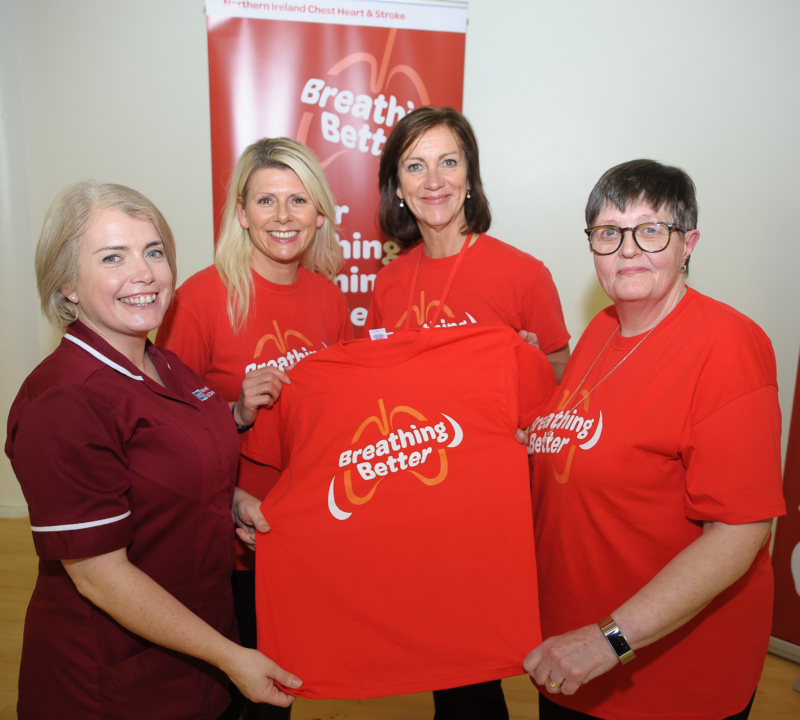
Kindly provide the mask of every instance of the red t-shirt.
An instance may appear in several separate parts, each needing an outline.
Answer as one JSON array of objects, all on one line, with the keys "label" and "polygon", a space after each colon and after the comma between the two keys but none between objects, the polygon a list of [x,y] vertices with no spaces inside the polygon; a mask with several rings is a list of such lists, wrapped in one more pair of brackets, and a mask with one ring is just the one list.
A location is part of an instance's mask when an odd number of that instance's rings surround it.
[{"label": "red t-shirt", "polygon": [[151,346],[147,350],[165,386],[154,382],[81,322],[73,323],[58,348],[33,371],[22,386],[9,414],[6,450],[28,503],[35,546],[40,559],[38,580],[26,616],[20,673],[19,718],[59,717],[71,720],[128,719],[216,719],[229,703],[228,680],[221,671],[201,661],[159,647],[124,628],[79,594],[60,561],[100,555],[127,547],[128,560],[227,638],[236,639],[230,581],[234,558],[231,506],[239,444],[226,402],[171,353]]},{"label": "red t-shirt", "polygon": [[[542,353],[548,354],[566,345],[570,337],[565,325],[559,297],[551,276],[544,264],[530,255],[485,234],[481,234],[473,246],[468,248],[446,297],[436,325],[449,327],[483,321],[501,324],[512,328],[537,333]],[[367,329],[386,327],[389,332],[402,329],[405,325],[412,279],[418,262],[419,268],[415,284],[410,328],[425,326],[435,315],[448,277],[457,257],[431,258],[425,254],[421,243],[393,261],[378,273],[366,325]]]},{"label": "red t-shirt", "polygon": [[[545,638],[596,622],[614,611],[652,579],[667,563],[702,534],[704,520],[738,525],[784,514],[780,469],[780,422],[774,353],[768,338],[755,323],[729,307],[689,289],[679,304],[618,368],[605,377],[644,338],[614,336],[604,352],[600,352],[619,322],[613,307],[602,311],[591,323],[577,345],[563,379],[546,412],[531,425],[531,441],[534,447],[533,506],[541,590],[542,630]],[[646,718],[722,718],[743,711],[759,680],[771,630],[772,574],[767,547],[762,548],[748,572],[684,626],[637,652],[637,659],[587,683],[574,696],[552,695],[553,701],[596,717],[623,720]],[[599,359],[576,395],[572,395],[599,354]]]},{"label": "red t-shirt", "polygon": [[[278,403],[284,472],[262,507],[272,532],[257,539],[256,596],[260,650],[304,679],[298,695],[320,698],[362,698],[446,688],[521,674],[524,655],[540,638],[526,451],[513,437],[516,428],[529,424],[555,387],[547,358],[505,326],[467,326],[445,333],[409,330],[379,341],[361,340],[342,343],[300,365]],[[244,445],[242,453],[258,461],[271,453],[272,433],[261,434],[260,418]]]},{"label": "red t-shirt", "polygon": [[[246,325],[238,335],[233,332],[227,312],[227,292],[215,267],[211,266],[194,275],[182,284],[158,332],[156,343],[173,351],[210,386],[229,402],[239,400],[243,378],[247,372],[268,365],[285,370],[291,365],[341,340],[354,337],[343,293],[327,279],[300,266],[297,281],[289,286],[269,282],[253,271],[255,298],[251,303]],[[275,457],[266,462],[270,467],[240,473],[238,484],[255,497],[263,499],[279,478],[279,458]],[[254,570],[254,555],[237,539],[237,570]]]}]

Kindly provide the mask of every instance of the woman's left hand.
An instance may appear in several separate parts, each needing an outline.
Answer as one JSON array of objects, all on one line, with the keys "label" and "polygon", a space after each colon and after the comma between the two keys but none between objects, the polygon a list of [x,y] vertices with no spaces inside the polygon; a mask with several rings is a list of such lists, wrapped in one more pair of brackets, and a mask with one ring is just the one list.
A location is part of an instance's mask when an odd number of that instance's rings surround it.
[{"label": "woman's left hand", "polygon": [[235,404],[233,413],[236,424],[242,427],[248,427],[255,423],[260,406],[271,408],[280,396],[283,384],[290,384],[291,380],[287,374],[275,368],[268,366],[247,373],[243,381],[239,400]]},{"label": "woman's left hand", "polygon": [[[766,544],[772,523],[770,519],[751,523],[731,525],[716,521],[704,523],[702,534],[679,553],[646,585],[619,607],[611,612],[632,649],[637,650],[667,635],[690,620],[721,592],[739,579],[750,567],[760,548]],[[590,625],[545,640],[526,657],[523,666],[536,682],[551,692],[575,693],[581,685],[610,670],[619,660],[597,625]],[[557,685],[563,683],[559,688],[553,688],[548,679]]]},{"label": "woman's left hand", "polygon": [[[572,695],[584,684],[596,677],[612,669],[618,662],[617,656],[603,635],[597,624],[587,626],[556,636],[548,638],[528,654],[523,663],[524,668],[537,684],[551,693],[562,692],[567,695]],[[560,687],[554,688],[547,680]]]},{"label": "woman's left hand", "polygon": [[264,533],[269,532],[270,528],[260,509],[261,501],[240,488],[236,487],[232,507],[233,522],[237,525],[236,532],[239,537],[251,550],[255,550],[256,540],[255,532]]}]

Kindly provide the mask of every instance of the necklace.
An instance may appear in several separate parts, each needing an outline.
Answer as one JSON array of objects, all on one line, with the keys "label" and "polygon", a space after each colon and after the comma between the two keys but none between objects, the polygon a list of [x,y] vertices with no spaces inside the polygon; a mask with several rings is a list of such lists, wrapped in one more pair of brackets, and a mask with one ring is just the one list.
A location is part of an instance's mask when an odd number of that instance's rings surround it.
[{"label": "necklace", "polygon": [[[619,367],[623,363],[630,357],[633,353],[649,336],[668,315],[675,309],[686,292],[685,286],[679,294],[677,299],[670,309],[620,361],[599,381],[594,386],[586,395],[572,406],[565,410],[564,414],[571,412],[584,400]],[[575,390],[564,405],[566,408],[583,385],[595,365],[600,358],[618,330],[621,332],[621,325],[618,325],[614,330],[606,343]]]},{"label": "necklace", "polygon": [[[651,328],[639,342],[602,378],[596,383],[588,393],[573,406],[568,408],[564,412],[565,415],[571,412],[583,401],[591,395],[598,386],[603,382],[632,355],[635,350],[645,341],[658,325],[657,323],[653,328]],[[570,402],[581,388],[588,377],[591,371],[606,349],[617,332],[620,328],[618,325],[614,330],[606,343],[575,390],[565,404],[565,408]]]}]

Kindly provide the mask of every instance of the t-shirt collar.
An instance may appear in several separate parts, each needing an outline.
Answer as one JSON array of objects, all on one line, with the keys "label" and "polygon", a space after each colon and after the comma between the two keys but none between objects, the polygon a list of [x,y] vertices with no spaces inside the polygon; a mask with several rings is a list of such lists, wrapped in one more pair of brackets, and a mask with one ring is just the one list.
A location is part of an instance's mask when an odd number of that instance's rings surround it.
[{"label": "t-shirt collar", "polygon": [[303,291],[307,280],[306,275],[308,271],[303,266],[298,266],[298,278],[294,283],[287,285],[283,285],[271,282],[251,268],[252,277],[256,288],[261,288],[273,294],[286,295],[297,293]]},{"label": "t-shirt collar", "polygon": [[[696,297],[698,293],[690,287],[686,285],[686,292],[671,312],[661,320],[657,326],[653,329],[653,336],[663,332],[680,318],[687,308]],[[623,337],[618,333],[611,339],[610,348],[617,351],[628,351],[640,341],[646,333],[642,333],[636,336],[628,337]]]},{"label": "t-shirt collar", "polygon": [[343,341],[326,350],[325,357],[329,360],[333,359],[339,360],[363,367],[388,367],[397,365],[410,359],[426,349],[435,330],[425,328],[396,331],[384,339],[374,341],[365,338]]},{"label": "t-shirt collar", "polygon": [[[421,240],[414,249],[418,248],[421,255],[420,264],[425,267],[435,270],[442,270],[449,269],[456,261],[459,253],[442,258],[430,258],[424,251],[423,243]],[[486,233],[480,233],[474,244],[469,246],[464,258],[464,262],[473,263],[476,255],[482,255],[482,249],[485,244]],[[468,236],[471,241],[472,234]]]}]

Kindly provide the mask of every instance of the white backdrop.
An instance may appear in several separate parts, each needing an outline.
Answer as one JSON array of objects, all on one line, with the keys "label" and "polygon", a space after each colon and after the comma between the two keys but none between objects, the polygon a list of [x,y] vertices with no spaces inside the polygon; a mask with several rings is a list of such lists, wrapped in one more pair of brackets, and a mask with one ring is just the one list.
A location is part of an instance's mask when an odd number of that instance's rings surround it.
[{"label": "white backdrop", "polygon": [[[573,343],[605,300],[596,283],[583,231],[583,208],[591,187],[607,167],[637,157],[649,157],[685,168],[699,188],[701,240],[691,265],[690,283],[700,291],[731,304],[764,326],[776,349],[784,415],[789,415],[800,346],[800,246],[793,209],[798,193],[800,90],[796,78],[800,54],[794,35],[800,24],[800,5],[794,0],[672,0],[667,13],[661,4],[625,0],[550,2],[535,0],[471,0],[469,13],[464,110],[475,126],[481,146],[482,170],[494,213],[493,234],[543,259],[555,276]],[[49,203],[66,184],[91,177],[130,185],[152,197],[176,232],[181,281],[213,260],[206,28],[203,0],[139,0],[123,3],[100,0],[0,0],[0,242],[3,249],[0,372],[0,413],[4,422],[11,401],[28,371],[53,348],[56,335],[37,321],[31,252]],[[6,458],[0,459],[0,514],[24,513],[24,502]]]},{"label": "white backdrop", "polygon": [[562,299],[567,325],[575,341],[598,309],[608,302],[597,283],[585,235],[584,206],[591,188],[608,167],[644,156],[685,168],[698,186],[700,242],[693,255],[688,282],[699,291],[731,305],[760,323],[771,339],[776,352],[784,422],[783,445],[785,449],[800,346],[800,233],[795,232],[800,160],[800,85],[797,81],[800,48],[794,39],[800,23],[800,4],[793,0],[672,0],[666,13],[662,4],[624,0],[552,2],[492,2],[477,0],[470,3],[465,74],[465,112],[474,125],[481,144],[482,169],[496,220],[492,227],[497,236],[538,256],[551,270]]}]

